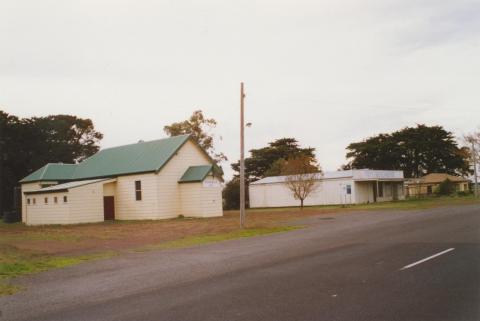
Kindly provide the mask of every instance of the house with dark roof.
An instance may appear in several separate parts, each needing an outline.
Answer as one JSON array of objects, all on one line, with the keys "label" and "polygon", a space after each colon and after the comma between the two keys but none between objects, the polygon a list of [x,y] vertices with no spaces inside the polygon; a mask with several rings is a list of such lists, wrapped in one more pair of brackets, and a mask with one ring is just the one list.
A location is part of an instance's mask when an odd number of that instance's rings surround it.
[{"label": "house with dark roof", "polygon": [[22,192],[22,221],[29,225],[58,224],[72,224],[98,222],[115,219],[120,220],[160,219],[173,218],[181,215],[191,217],[223,216],[221,191],[222,171],[202,148],[187,135],[186,135],[104,149],[92,156],[77,164],[47,164],[20,181]]}]

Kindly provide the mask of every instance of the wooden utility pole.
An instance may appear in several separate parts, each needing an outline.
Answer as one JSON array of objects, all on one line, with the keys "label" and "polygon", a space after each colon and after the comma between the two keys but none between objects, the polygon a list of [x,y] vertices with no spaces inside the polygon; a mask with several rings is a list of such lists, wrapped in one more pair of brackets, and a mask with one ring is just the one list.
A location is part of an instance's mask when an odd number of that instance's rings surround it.
[{"label": "wooden utility pole", "polygon": [[244,229],[245,223],[245,172],[244,149],[244,131],[245,127],[244,120],[244,100],[245,96],[244,89],[244,85],[241,81],[240,92],[240,227]]},{"label": "wooden utility pole", "polygon": [[474,171],[474,184],[475,184],[474,188],[475,198],[479,197],[478,196],[478,188],[477,169],[477,165],[476,154],[475,143],[474,139],[471,140],[472,148],[472,152]]}]

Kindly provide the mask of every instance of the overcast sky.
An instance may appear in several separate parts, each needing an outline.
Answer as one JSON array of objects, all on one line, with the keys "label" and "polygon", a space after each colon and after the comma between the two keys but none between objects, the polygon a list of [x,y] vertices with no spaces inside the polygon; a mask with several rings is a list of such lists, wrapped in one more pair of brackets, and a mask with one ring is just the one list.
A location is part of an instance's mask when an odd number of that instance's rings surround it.
[{"label": "overcast sky", "polygon": [[[239,82],[244,80],[246,88],[246,120],[254,124],[246,132],[246,149],[257,148],[279,137],[296,137],[302,145],[315,147],[323,170],[335,170],[345,162],[345,148],[351,141],[358,141],[372,135],[422,123],[442,126],[459,136],[480,126],[480,1],[446,0],[319,1],[282,0],[260,1],[185,1],[133,1],[1,0],[0,5],[0,110],[23,117],[57,114],[71,114],[92,119],[97,129],[105,135],[101,145],[107,147],[164,137],[163,125],[186,119],[196,108],[219,121],[215,133],[223,138],[216,147],[233,161],[239,158],[238,145]],[[232,175],[228,164],[224,164],[228,176]]]}]

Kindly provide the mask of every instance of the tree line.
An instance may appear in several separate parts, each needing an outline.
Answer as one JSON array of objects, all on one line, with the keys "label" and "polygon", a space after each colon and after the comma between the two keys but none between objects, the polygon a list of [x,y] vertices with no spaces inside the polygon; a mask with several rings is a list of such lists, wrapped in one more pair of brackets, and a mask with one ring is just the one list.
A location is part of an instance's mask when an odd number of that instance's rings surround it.
[{"label": "tree line", "polygon": [[0,183],[0,215],[4,210],[13,208],[13,199],[14,187],[18,185],[19,180],[48,163],[73,163],[78,162],[95,153],[99,150],[99,142],[104,135],[95,130],[92,120],[69,115],[56,115],[41,117],[20,118],[0,110],[0,160],[1,172]]},{"label": "tree line", "polygon": [[[92,155],[98,151],[103,134],[95,129],[92,120],[69,115],[54,115],[43,117],[22,118],[0,111],[0,166],[2,167],[0,181],[0,212],[13,206],[13,190],[20,179],[50,162],[76,163]],[[391,133],[382,133],[348,145],[346,154],[347,162],[341,169],[357,169],[366,168],[384,170],[402,170],[406,178],[419,177],[431,172],[465,175],[470,173],[470,148],[460,146],[452,133],[439,126],[429,126],[420,124],[413,127],[406,127]],[[322,172],[313,147],[302,147],[295,137],[283,137],[270,142],[264,147],[250,150],[250,156],[245,159],[245,174],[247,183],[269,176],[288,175],[306,175],[310,178],[309,174]],[[215,119],[206,117],[201,110],[197,110],[187,119],[164,126],[164,131],[169,137],[189,133],[195,141],[208,152],[217,163],[228,161],[223,153],[215,151],[213,131],[217,124]],[[239,160],[230,165],[236,174],[225,186],[223,193],[226,209],[239,207]],[[297,186],[292,182],[287,182],[295,197],[302,203],[311,184]]]},{"label": "tree line", "polygon": [[[391,133],[382,133],[348,145],[346,156],[348,163],[341,166],[341,170],[354,169],[393,170],[402,170],[406,178],[415,178],[434,172],[458,175],[467,175],[473,173],[470,167],[471,161],[471,150],[467,147],[460,147],[453,133],[446,130],[441,126],[429,126],[420,123],[414,127],[406,127]],[[306,195],[312,191],[312,176],[305,173],[321,172],[315,154],[315,149],[310,147],[303,149],[295,138],[282,138],[269,143],[266,147],[250,150],[250,157],[245,159],[245,171],[247,182],[251,182],[268,176],[300,174],[304,175],[302,179],[287,180],[286,183],[296,199],[300,200],[301,206]],[[237,162],[231,165],[236,174],[232,180],[227,183],[223,193],[227,208],[238,208],[239,168],[239,163]],[[305,161],[317,165],[307,170],[299,166],[296,170],[288,166],[290,160],[298,159],[299,154]],[[475,136],[470,135],[467,140],[471,141],[474,136],[480,142],[480,135]],[[292,185],[292,180],[299,183]]]}]

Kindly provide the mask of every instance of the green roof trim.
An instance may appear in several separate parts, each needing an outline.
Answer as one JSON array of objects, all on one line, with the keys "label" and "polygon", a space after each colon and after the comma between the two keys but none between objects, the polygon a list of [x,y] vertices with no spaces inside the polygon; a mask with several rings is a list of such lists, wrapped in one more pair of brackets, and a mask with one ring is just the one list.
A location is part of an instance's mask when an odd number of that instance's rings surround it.
[{"label": "green roof trim", "polygon": [[39,181],[59,181],[70,180],[77,165],[75,164],[51,163],[49,163],[21,180],[20,179],[20,183],[32,182]]},{"label": "green roof trim", "polygon": [[187,169],[178,182],[181,183],[202,182],[208,174],[212,172],[213,170],[213,165],[203,165],[199,166],[191,166]]}]

